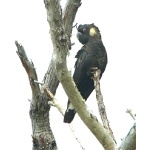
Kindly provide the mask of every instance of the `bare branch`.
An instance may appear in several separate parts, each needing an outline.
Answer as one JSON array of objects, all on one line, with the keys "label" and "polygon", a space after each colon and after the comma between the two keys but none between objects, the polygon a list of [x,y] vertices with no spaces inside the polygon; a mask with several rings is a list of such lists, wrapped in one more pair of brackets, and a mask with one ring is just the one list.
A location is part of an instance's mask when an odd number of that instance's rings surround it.
[{"label": "bare branch", "polygon": [[[77,12],[79,7],[81,6],[81,0],[68,0],[66,4],[66,6],[63,13],[63,19],[65,28],[69,35],[69,33],[72,33],[72,27],[74,27],[74,26],[71,26],[73,23]],[[77,22],[76,25],[75,26],[77,25]]]},{"label": "bare branch", "polygon": [[126,113],[129,113],[130,115],[133,119],[134,120],[136,120],[136,116],[131,109],[127,109]]},{"label": "bare branch", "polygon": [[100,70],[96,67],[97,68],[92,68],[92,70],[94,74],[93,79],[95,88],[97,101],[98,105],[99,112],[103,123],[104,128],[105,128],[113,139],[116,144],[116,141],[111,128],[109,124],[109,121],[107,117],[105,106],[103,100],[103,96],[101,92],[100,85],[100,80],[99,82],[100,76]]},{"label": "bare branch", "polygon": [[42,87],[44,91],[50,99],[51,101],[48,102],[48,104],[51,104],[52,101],[53,106],[55,106],[64,117],[65,110],[64,112],[64,110],[60,104],[58,102],[54,96],[49,90],[46,86],[47,85],[43,85]]},{"label": "bare branch", "polygon": [[54,136],[50,128],[49,123],[49,111],[50,107],[47,103],[47,99],[46,98],[42,93],[40,89],[39,84],[43,84],[37,81],[38,80],[35,68],[33,62],[29,61],[29,60],[23,47],[23,46],[16,41],[15,43],[17,47],[17,53],[21,61],[23,66],[26,71],[29,78],[30,84],[32,91],[32,98],[30,108],[30,117],[31,117],[33,136],[32,134],[33,146],[33,150],[42,149],[48,150],[50,149],[57,150],[57,147]]},{"label": "bare branch", "polygon": [[118,150],[136,150],[136,123],[134,123],[134,124],[127,135],[123,140]]},{"label": "bare branch", "polygon": [[[68,41],[69,49],[71,49],[72,43],[71,45],[70,39],[72,31],[72,29],[74,26],[72,25],[74,21],[77,11],[81,4],[81,0],[68,0],[66,4],[66,6],[63,13],[63,17],[62,17],[63,19],[64,27],[66,34],[67,38],[68,36]],[[76,23],[75,27],[77,25]]]},{"label": "bare branch", "polygon": [[[71,35],[71,30],[68,30],[73,27],[73,22],[68,22],[68,26],[71,26],[64,29],[64,25],[62,21],[61,8],[58,0],[47,0],[47,9],[48,21],[50,25],[50,31],[54,49],[54,53],[56,54],[56,66],[57,74],[58,78],[62,85],[71,102],[75,108],[77,112],[83,121],[95,136],[103,146],[106,150],[115,150],[115,145],[113,140],[98,121],[96,117],[91,113],[89,112],[84,100],[83,99],[78,91],[74,82],[68,71],[66,63],[66,56],[69,49],[69,43],[70,43],[67,35]],[[71,15],[68,17],[76,17]],[[77,1],[75,1],[77,6]],[[68,32],[66,36],[66,31]],[[74,4],[72,7],[75,6]],[[75,12],[74,15],[76,14]],[[65,29],[68,28],[67,30]]]},{"label": "bare branch", "polygon": [[42,85],[44,84],[38,81],[34,80],[35,83],[39,83],[38,84]]},{"label": "bare branch", "polygon": [[[127,135],[122,141],[122,142],[119,148],[117,149],[120,150],[135,150],[136,148],[136,123],[134,123]],[[129,113],[131,117],[135,120],[136,120],[136,116],[132,111],[131,109],[127,109],[126,113]]]},{"label": "bare branch", "polygon": [[17,48],[17,53],[22,63],[23,67],[24,67],[29,78],[29,80],[32,91],[33,98],[32,99],[32,104],[35,105],[38,101],[36,97],[38,95],[40,95],[40,91],[39,84],[34,82],[34,80],[38,80],[35,68],[34,69],[34,65],[32,61],[29,61],[28,57],[27,56],[23,46],[16,41],[15,40],[15,44]]},{"label": "bare branch", "polygon": [[18,55],[22,63],[22,64],[26,71],[29,77],[33,79],[33,80],[37,80],[37,76],[36,71],[34,67],[34,65],[32,61],[29,61],[28,57],[27,56],[23,46],[16,41],[15,40],[15,44],[16,46],[18,51],[17,52]]}]

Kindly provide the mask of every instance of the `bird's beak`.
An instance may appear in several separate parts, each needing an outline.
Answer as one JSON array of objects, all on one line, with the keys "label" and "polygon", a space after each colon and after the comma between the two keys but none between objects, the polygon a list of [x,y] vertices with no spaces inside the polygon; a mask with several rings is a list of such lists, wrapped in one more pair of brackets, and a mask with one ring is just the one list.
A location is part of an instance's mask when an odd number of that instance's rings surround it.
[{"label": "bird's beak", "polygon": [[79,37],[83,34],[81,32],[77,32],[77,37],[79,41]]}]

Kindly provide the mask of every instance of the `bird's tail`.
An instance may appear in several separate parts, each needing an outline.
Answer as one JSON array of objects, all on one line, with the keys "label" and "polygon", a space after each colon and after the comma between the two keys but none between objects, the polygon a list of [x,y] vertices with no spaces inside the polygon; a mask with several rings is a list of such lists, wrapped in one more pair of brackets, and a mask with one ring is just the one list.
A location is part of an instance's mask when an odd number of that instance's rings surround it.
[{"label": "bird's tail", "polygon": [[71,103],[69,101],[68,104],[67,109],[64,116],[64,122],[67,123],[71,123],[74,118],[74,117],[76,113],[76,112]]}]

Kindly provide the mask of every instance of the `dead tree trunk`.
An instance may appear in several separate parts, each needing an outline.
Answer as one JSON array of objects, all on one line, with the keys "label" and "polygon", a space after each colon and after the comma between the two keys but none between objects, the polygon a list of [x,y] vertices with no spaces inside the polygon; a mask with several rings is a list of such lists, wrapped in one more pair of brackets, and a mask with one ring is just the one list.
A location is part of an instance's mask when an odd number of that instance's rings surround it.
[{"label": "dead tree trunk", "polygon": [[[35,68],[33,62],[29,61],[29,60],[23,47],[24,46],[22,46],[16,42],[17,49],[17,53],[21,61],[23,66],[26,71],[29,78],[29,80],[32,92],[32,98],[30,106],[30,116],[32,125],[32,129],[33,133],[32,132],[33,146],[33,150],[57,150],[57,145],[52,131],[50,127],[49,118],[50,105],[48,105],[48,101],[49,99],[45,93],[40,89],[39,83],[35,82],[38,80]],[[59,82],[56,76],[55,69],[53,66],[53,59],[52,59],[47,72],[46,73],[43,81],[55,95],[56,90],[58,86]]]}]

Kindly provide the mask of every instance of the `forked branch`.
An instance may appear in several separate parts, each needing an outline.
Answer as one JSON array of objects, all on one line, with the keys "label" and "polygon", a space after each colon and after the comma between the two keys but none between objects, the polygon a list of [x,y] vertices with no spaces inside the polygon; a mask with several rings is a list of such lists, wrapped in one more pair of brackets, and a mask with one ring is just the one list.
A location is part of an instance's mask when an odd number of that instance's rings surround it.
[{"label": "forked branch", "polygon": [[[110,136],[98,121],[96,117],[90,112],[89,112],[84,100],[83,99],[78,91],[74,82],[69,72],[68,71],[66,63],[66,56],[70,47],[69,43],[71,43],[67,41],[70,41],[68,35],[71,35],[71,31],[67,30],[66,29],[62,18],[61,9],[60,5],[59,0],[47,0],[47,16],[50,27],[50,31],[54,49],[54,53],[56,54],[56,69],[58,78],[62,85],[71,102],[75,108],[77,112],[83,121],[95,136],[105,149],[106,150],[115,150],[115,146],[114,142]],[[68,23],[68,27],[69,25],[71,29],[73,25],[73,19],[72,22]],[[70,16],[68,17],[72,17],[74,18],[75,16],[68,15]],[[76,4],[80,1],[74,1]],[[79,3],[78,7],[81,4]],[[74,15],[77,13],[73,13]]]},{"label": "forked branch", "polygon": [[43,95],[40,89],[39,84],[37,81],[37,75],[32,61],[29,61],[29,60],[23,47],[23,46],[16,41],[15,43],[17,47],[17,53],[21,61],[23,66],[26,71],[29,78],[30,84],[32,91],[32,98],[30,108],[30,116],[32,125],[32,129],[33,133],[32,134],[33,146],[33,150],[37,150],[41,149],[50,150],[50,149],[57,150],[57,147],[54,136],[49,125],[49,111],[50,107],[47,103],[47,97],[45,97],[44,93]]}]

